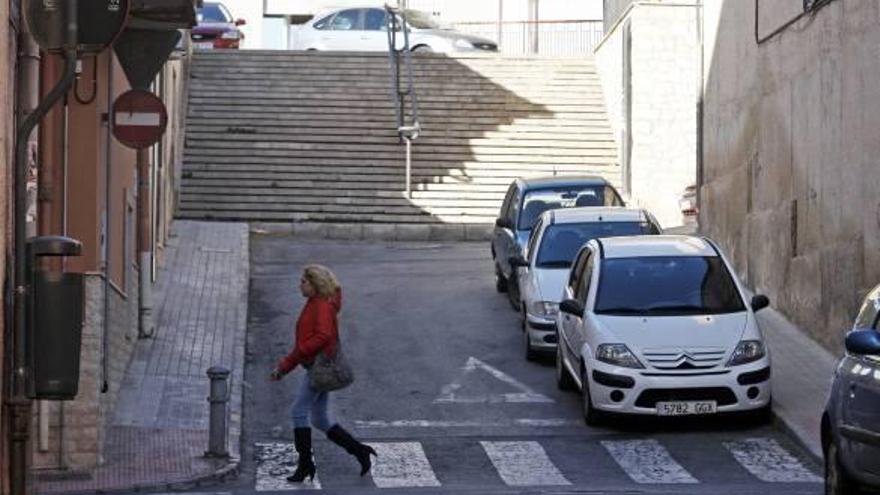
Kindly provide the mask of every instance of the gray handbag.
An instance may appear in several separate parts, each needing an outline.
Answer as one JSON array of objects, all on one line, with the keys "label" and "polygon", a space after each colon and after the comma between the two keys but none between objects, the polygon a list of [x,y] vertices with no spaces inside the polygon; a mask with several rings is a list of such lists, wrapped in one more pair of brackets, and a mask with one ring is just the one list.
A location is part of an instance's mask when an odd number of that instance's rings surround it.
[{"label": "gray handbag", "polygon": [[337,345],[336,351],[333,356],[327,356],[325,352],[319,352],[315,358],[309,370],[309,381],[311,388],[320,391],[325,392],[337,390],[344,388],[352,384],[354,380],[354,375],[353,370],[341,350],[341,345]]}]

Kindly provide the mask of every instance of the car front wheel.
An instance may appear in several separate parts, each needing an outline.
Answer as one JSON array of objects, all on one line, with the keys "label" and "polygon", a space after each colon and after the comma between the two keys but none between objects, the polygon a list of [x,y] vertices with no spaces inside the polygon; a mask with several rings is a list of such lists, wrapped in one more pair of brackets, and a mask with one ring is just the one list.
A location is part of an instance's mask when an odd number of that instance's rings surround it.
[{"label": "car front wheel", "polygon": [[562,348],[561,350],[562,343],[560,339],[557,339],[556,362],[556,375],[557,385],[560,390],[570,391],[575,389],[575,383],[564,364],[562,354]]},{"label": "car front wheel", "polygon": [[850,478],[841,464],[839,458],[839,453],[837,445],[832,441],[829,445],[825,454],[825,473],[824,477],[825,491],[825,495],[848,495],[858,493],[857,486],[855,482]]},{"label": "car front wheel", "polygon": [[522,310],[521,327],[523,338],[524,353],[527,361],[535,361],[537,358],[537,354],[533,347],[531,343],[526,314],[525,309]]},{"label": "car front wheel", "polygon": [[589,387],[589,382],[586,369],[584,369],[581,376],[582,384],[582,411],[585,423],[590,426],[598,426],[602,424],[604,418],[602,412],[595,409],[592,403]]},{"label": "car front wheel", "polygon": [[506,293],[508,289],[507,279],[502,274],[499,266],[495,263],[495,283],[496,291],[500,293]]}]

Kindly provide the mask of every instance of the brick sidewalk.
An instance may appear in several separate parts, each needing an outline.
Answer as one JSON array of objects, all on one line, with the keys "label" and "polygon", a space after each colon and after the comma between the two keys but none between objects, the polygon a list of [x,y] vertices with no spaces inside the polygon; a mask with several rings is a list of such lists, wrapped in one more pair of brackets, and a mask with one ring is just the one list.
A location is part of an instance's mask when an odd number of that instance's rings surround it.
[{"label": "brick sidewalk", "polygon": [[[235,472],[240,458],[239,447],[249,264],[248,251],[248,226],[244,224],[177,221],[173,226],[174,235],[166,247],[166,260],[160,272],[154,294],[155,336],[138,342],[127,371],[113,415],[112,427],[106,432],[104,462],[89,479],[36,480],[37,493],[116,491],[152,488],[179,488],[198,480],[216,479]],[[202,457],[208,441],[208,380],[205,371],[216,364],[232,370],[232,395],[230,413],[229,460],[210,460]]]}]

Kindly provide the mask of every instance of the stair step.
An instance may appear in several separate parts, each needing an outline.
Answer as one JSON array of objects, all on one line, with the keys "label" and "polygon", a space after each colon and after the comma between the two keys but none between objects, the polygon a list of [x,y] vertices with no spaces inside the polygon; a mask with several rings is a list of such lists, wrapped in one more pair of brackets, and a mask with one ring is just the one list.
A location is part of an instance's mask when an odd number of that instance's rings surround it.
[{"label": "stair step", "polygon": [[593,60],[479,56],[413,56],[413,66],[423,132],[413,146],[412,195],[404,198],[404,148],[397,137],[387,54],[245,51],[211,52],[194,54],[179,211],[181,217],[237,220],[396,223],[407,224],[464,223],[491,224],[513,178],[521,176],[592,173],[619,182],[618,152],[605,110],[601,85]]}]

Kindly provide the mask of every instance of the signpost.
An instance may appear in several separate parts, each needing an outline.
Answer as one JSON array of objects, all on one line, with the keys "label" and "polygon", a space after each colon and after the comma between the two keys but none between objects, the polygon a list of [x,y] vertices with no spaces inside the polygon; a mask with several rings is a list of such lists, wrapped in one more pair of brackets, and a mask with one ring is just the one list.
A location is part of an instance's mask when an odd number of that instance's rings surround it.
[{"label": "signpost", "polygon": [[168,118],[165,106],[161,99],[147,91],[135,89],[124,93],[115,100],[112,111],[113,133],[117,140],[127,147],[140,150],[151,146],[160,140],[166,128]]}]

